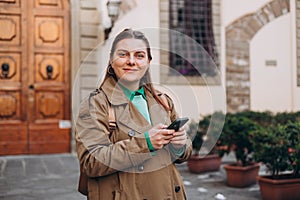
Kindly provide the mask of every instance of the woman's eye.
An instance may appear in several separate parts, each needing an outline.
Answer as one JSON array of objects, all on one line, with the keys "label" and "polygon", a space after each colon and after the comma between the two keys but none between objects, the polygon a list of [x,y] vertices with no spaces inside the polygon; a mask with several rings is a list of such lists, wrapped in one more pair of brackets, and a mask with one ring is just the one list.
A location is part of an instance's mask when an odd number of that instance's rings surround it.
[{"label": "woman's eye", "polygon": [[126,57],[126,53],[118,53],[118,56],[121,57]]},{"label": "woman's eye", "polygon": [[138,59],[139,57],[140,59],[145,57],[146,56],[142,53],[140,53],[136,55]]}]

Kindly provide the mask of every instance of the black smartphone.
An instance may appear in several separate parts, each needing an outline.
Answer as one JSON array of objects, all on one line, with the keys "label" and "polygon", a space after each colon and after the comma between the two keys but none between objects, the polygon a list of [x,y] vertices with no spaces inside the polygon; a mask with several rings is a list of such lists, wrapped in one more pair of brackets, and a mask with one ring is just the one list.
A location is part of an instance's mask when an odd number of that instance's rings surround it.
[{"label": "black smartphone", "polygon": [[186,123],[188,122],[189,118],[185,117],[181,118],[178,118],[171,123],[167,128],[168,129],[175,129],[173,130],[178,131],[180,127],[181,127]]}]

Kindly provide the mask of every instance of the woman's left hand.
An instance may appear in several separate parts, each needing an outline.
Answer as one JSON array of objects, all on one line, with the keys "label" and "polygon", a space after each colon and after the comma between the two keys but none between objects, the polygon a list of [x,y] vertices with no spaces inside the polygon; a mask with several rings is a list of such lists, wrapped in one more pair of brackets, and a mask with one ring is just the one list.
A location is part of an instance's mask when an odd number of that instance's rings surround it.
[{"label": "woman's left hand", "polygon": [[173,133],[173,137],[174,136],[170,141],[170,142],[174,147],[175,148],[179,149],[183,147],[186,144],[187,140],[187,135],[185,130],[181,128],[178,131]]}]

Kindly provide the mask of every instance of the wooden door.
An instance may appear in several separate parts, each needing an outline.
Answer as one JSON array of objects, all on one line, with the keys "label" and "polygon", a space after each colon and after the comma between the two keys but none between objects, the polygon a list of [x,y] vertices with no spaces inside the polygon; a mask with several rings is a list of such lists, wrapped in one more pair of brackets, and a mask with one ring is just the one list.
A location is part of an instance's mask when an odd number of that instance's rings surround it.
[{"label": "wooden door", "polygon": [[69,26],[69,0],[0,0],[0,155],[17,154],[32,154],[49,153],[70,152],[70,129],[61,126],[63,120],[69,120],[70,116],[70,88],[69,80],[70,71],[69,62],[70,58],[69,51],[70,41]]}]

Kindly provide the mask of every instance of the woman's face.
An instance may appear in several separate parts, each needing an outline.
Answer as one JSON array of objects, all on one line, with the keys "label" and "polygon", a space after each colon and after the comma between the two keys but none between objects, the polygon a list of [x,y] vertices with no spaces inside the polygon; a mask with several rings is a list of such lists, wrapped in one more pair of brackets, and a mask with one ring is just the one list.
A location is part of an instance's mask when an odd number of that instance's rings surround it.
[{"label": "woman's face", "polygon": [[124,85],[134,85],[138,87],[140,79],[144,76],[146,72],[149,67],[150,62],[147,53],[147,47],[143,40],[137,39],[132,38],[130,39],[124,39],[118,42],[116,46],[115,52],[114,52],[110,62],[113,69],[119,81]]}]

